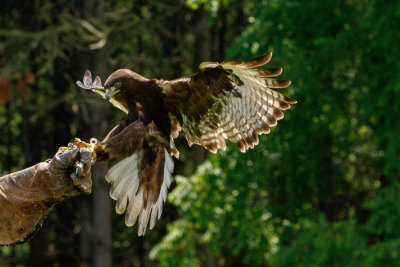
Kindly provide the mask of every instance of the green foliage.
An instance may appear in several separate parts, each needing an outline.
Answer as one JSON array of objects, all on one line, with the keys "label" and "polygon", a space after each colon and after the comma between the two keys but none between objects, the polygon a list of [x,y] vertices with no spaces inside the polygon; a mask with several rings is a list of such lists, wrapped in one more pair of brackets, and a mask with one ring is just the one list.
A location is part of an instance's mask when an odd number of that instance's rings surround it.
[{"label": "green foliage", "polygon": [[360,253],[366,244],[366,237],[361,231],[354,220],[345,221],[341,221],[330,224],[322,217],[314,222],[309,221],[303,222],[303,230],[290,246],[284,247],[273,257],[271,262],[272,266],[297,266],[301,267],[310,266],[314,267],[321,266],[367,266],[360,263],[361,256]]},{"label": "green foliage", "polygon": [[205,251],[215,255],[222,255],[229,250],[232,256],[224,259],[226,264],[232,263],[239,258],[243,258],[244,262],[258,265],[265,260],[270,250],[276,248],[277,239],[271,231],[273,227],[273,220],[270,213],[267,209],[267,191],[261,181],[265,180],[261,171],[256,170],[247,177],[237,170],[247,168],[252,165],[251,156],[241,155],[235,151],[217,154],[199,168],[196,174],[189,178],[177,177],[178,185],[170,195],[169,199],[178,207],[183,218],[170,225],[170,233],[180,232],[179,235],[166,236],[160,246],[153,249],[152,256],[162,259],[172,265],[176,260],[185,259],[186,255],[199,261],[205,260],[204,253],[191,256],[192,247],[187,245],[176,246],[179,253],[169,253],[171,249],[175,252],[174,243],[180,241],[187,242],[188,234],[196,233],[194,242],[190,242]]},{"label": "green foliage", "polygon": [[366,203],[365,206],[371,213],[370,217],[367,224],[367,229],[370,233],[374,234],[379,235],[383,238],[396,238],[400,240],[400,230],[398,226],[398,218],[400,218],[400,186],[399,182],[396,182],[391,185],[381,190],[374,199]]}]

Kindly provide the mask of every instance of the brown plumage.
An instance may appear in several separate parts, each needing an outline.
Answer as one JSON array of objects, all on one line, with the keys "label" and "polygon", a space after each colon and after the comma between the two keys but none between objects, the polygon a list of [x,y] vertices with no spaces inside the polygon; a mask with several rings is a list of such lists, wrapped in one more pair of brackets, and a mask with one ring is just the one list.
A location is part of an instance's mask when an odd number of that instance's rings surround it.
[{"label": "brown plumage", "polygon": [[143,235],[150,220],[150,228],[154,227],[156,219],[160,217],[170,183],[173,166],[171,155],[179,156],[172,139],[178,136],[179,131],[183,130],[189,145],[198,144],[215,153],[219,149],[226,149],[226,138],[236,144],[242,152],[258,144],[258,135],[269,132],[283,116],[282,110],[297,102],[271,89],[288,87],[291,82],[268,78],[281,75],[282,68],[268,69],[254,69],[267,63],[273,54],[269,53],[261,57],[245,62],[238,60],[229,60],[221,63],[211,62],[204,62],[200,65],[198,73],[170,81],[145,78],[134,72],[126,69],[118,70],[110,75],[103,86],[99,77],[92,82],[91,73],[87,71],[82,82],[77,81],[80,87],[97,92],[128,115],[126,120],[112,130],[102,143],[109,158],[116,158],[120,161],[108,171],[106,180],[112,184],[110,192],[112,198],[117,200],[116,209],[118,213],[126,213],[125,219],[126,225],[132,226],[139,217],[138,235]]}]

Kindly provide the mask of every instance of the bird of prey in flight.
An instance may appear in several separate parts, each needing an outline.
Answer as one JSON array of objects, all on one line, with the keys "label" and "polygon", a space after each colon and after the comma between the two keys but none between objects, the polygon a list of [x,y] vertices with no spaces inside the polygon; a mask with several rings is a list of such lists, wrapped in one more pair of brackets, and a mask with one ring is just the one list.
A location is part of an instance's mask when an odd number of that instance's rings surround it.
[{"label": "bird of prey in flight", "polygon": [[92,81],[92,74],[87,69],[82,82],[78,81],[77,85],[81,88],[94,91],[127,114],[126,119],[114,128],[101,143],[104,155],[108,158],[115,158],[119,161],[108,172],[105,179],[111,184],[110,195],[116,202],[116,213],[125,214],[125,224],[132,227],[138,219],[138,235],[144,235],[148,224],[153,228],[156,220],[160,218],[172,177],[174,162],[171,156],[179,157],[179,153],[174,144],[174,140],[182,130],[189,145],[198,144],[214,153],[219,149],[226,150],[226,139],[237,145],[242,153],[258,144],[258,135],[270,132],[270,128],[276,126],[278,121],[284,117],[282,111],[290,108],[296,101],[272,89],[290,86],[290,81],[269,78],[282,74],[282,68],[266,69],[256,68],[269,62],[273,53],[245,62],[240,60],[230,60],[219,63],[215,62],[204,62],[200,64],[199,71],[195,74],[172,80],[148,79],[128,69],[120,69],[112,73],[103,84],[98,76]]}]

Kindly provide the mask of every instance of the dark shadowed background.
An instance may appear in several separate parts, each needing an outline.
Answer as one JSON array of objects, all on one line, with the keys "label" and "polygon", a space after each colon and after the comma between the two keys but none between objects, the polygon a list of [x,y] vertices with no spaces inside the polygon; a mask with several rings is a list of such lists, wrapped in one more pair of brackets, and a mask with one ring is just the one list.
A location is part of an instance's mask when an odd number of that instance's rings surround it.
[{"label": "dark shadowed background", "polygon": [[113,202],[108,195],[108,187],[103,178],[108,166],[104,164],[94,166],[94,189],[92,195],[79,197],[58,205],[52,212],[35,238],[23,245],[0,248],[0,267],[23,266],[400,266],[400,28],[400,6],[397,1],[359,0],[260,0],[250,1],[232,0],[128,1],[4,0],[0,6],[0,176],[45,160],[76,136],[88,141],[90,137],[101,138],[123,117],[122,113],[94,94],[79,89],[75,84],[87,67],[104,79],[117,68],[130,68],[146,77],[160,77],[170,79],[195,72],[201,61],[217,61],[230,58],[249,59],[271,51],[275,54],[268,66],[285,68],[281,78],[292,80],[292,85],[281,92],[299,101],[268,136],[261,136],[259,146],[242,155],[233,145],[226,151],[213,155],[198,147],[188,148],[183,137],[178,142],[182,160],[176,163],[176,176],[161,220],[143,237],[137,238],[137,227],[125,228],[123,216],[115,215]]}]

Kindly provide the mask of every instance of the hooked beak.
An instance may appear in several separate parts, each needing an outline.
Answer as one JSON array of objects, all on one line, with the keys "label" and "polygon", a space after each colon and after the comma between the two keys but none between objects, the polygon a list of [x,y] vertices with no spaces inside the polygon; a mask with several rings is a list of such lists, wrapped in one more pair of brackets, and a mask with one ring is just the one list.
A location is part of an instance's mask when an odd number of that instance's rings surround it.
[{"label": "hooked beak", "polygon": [[113,96],[119,92],[113,85],[110,89],[106,88],[105,91],[105,98],[108,102],[112,97],[113,99]]}]

